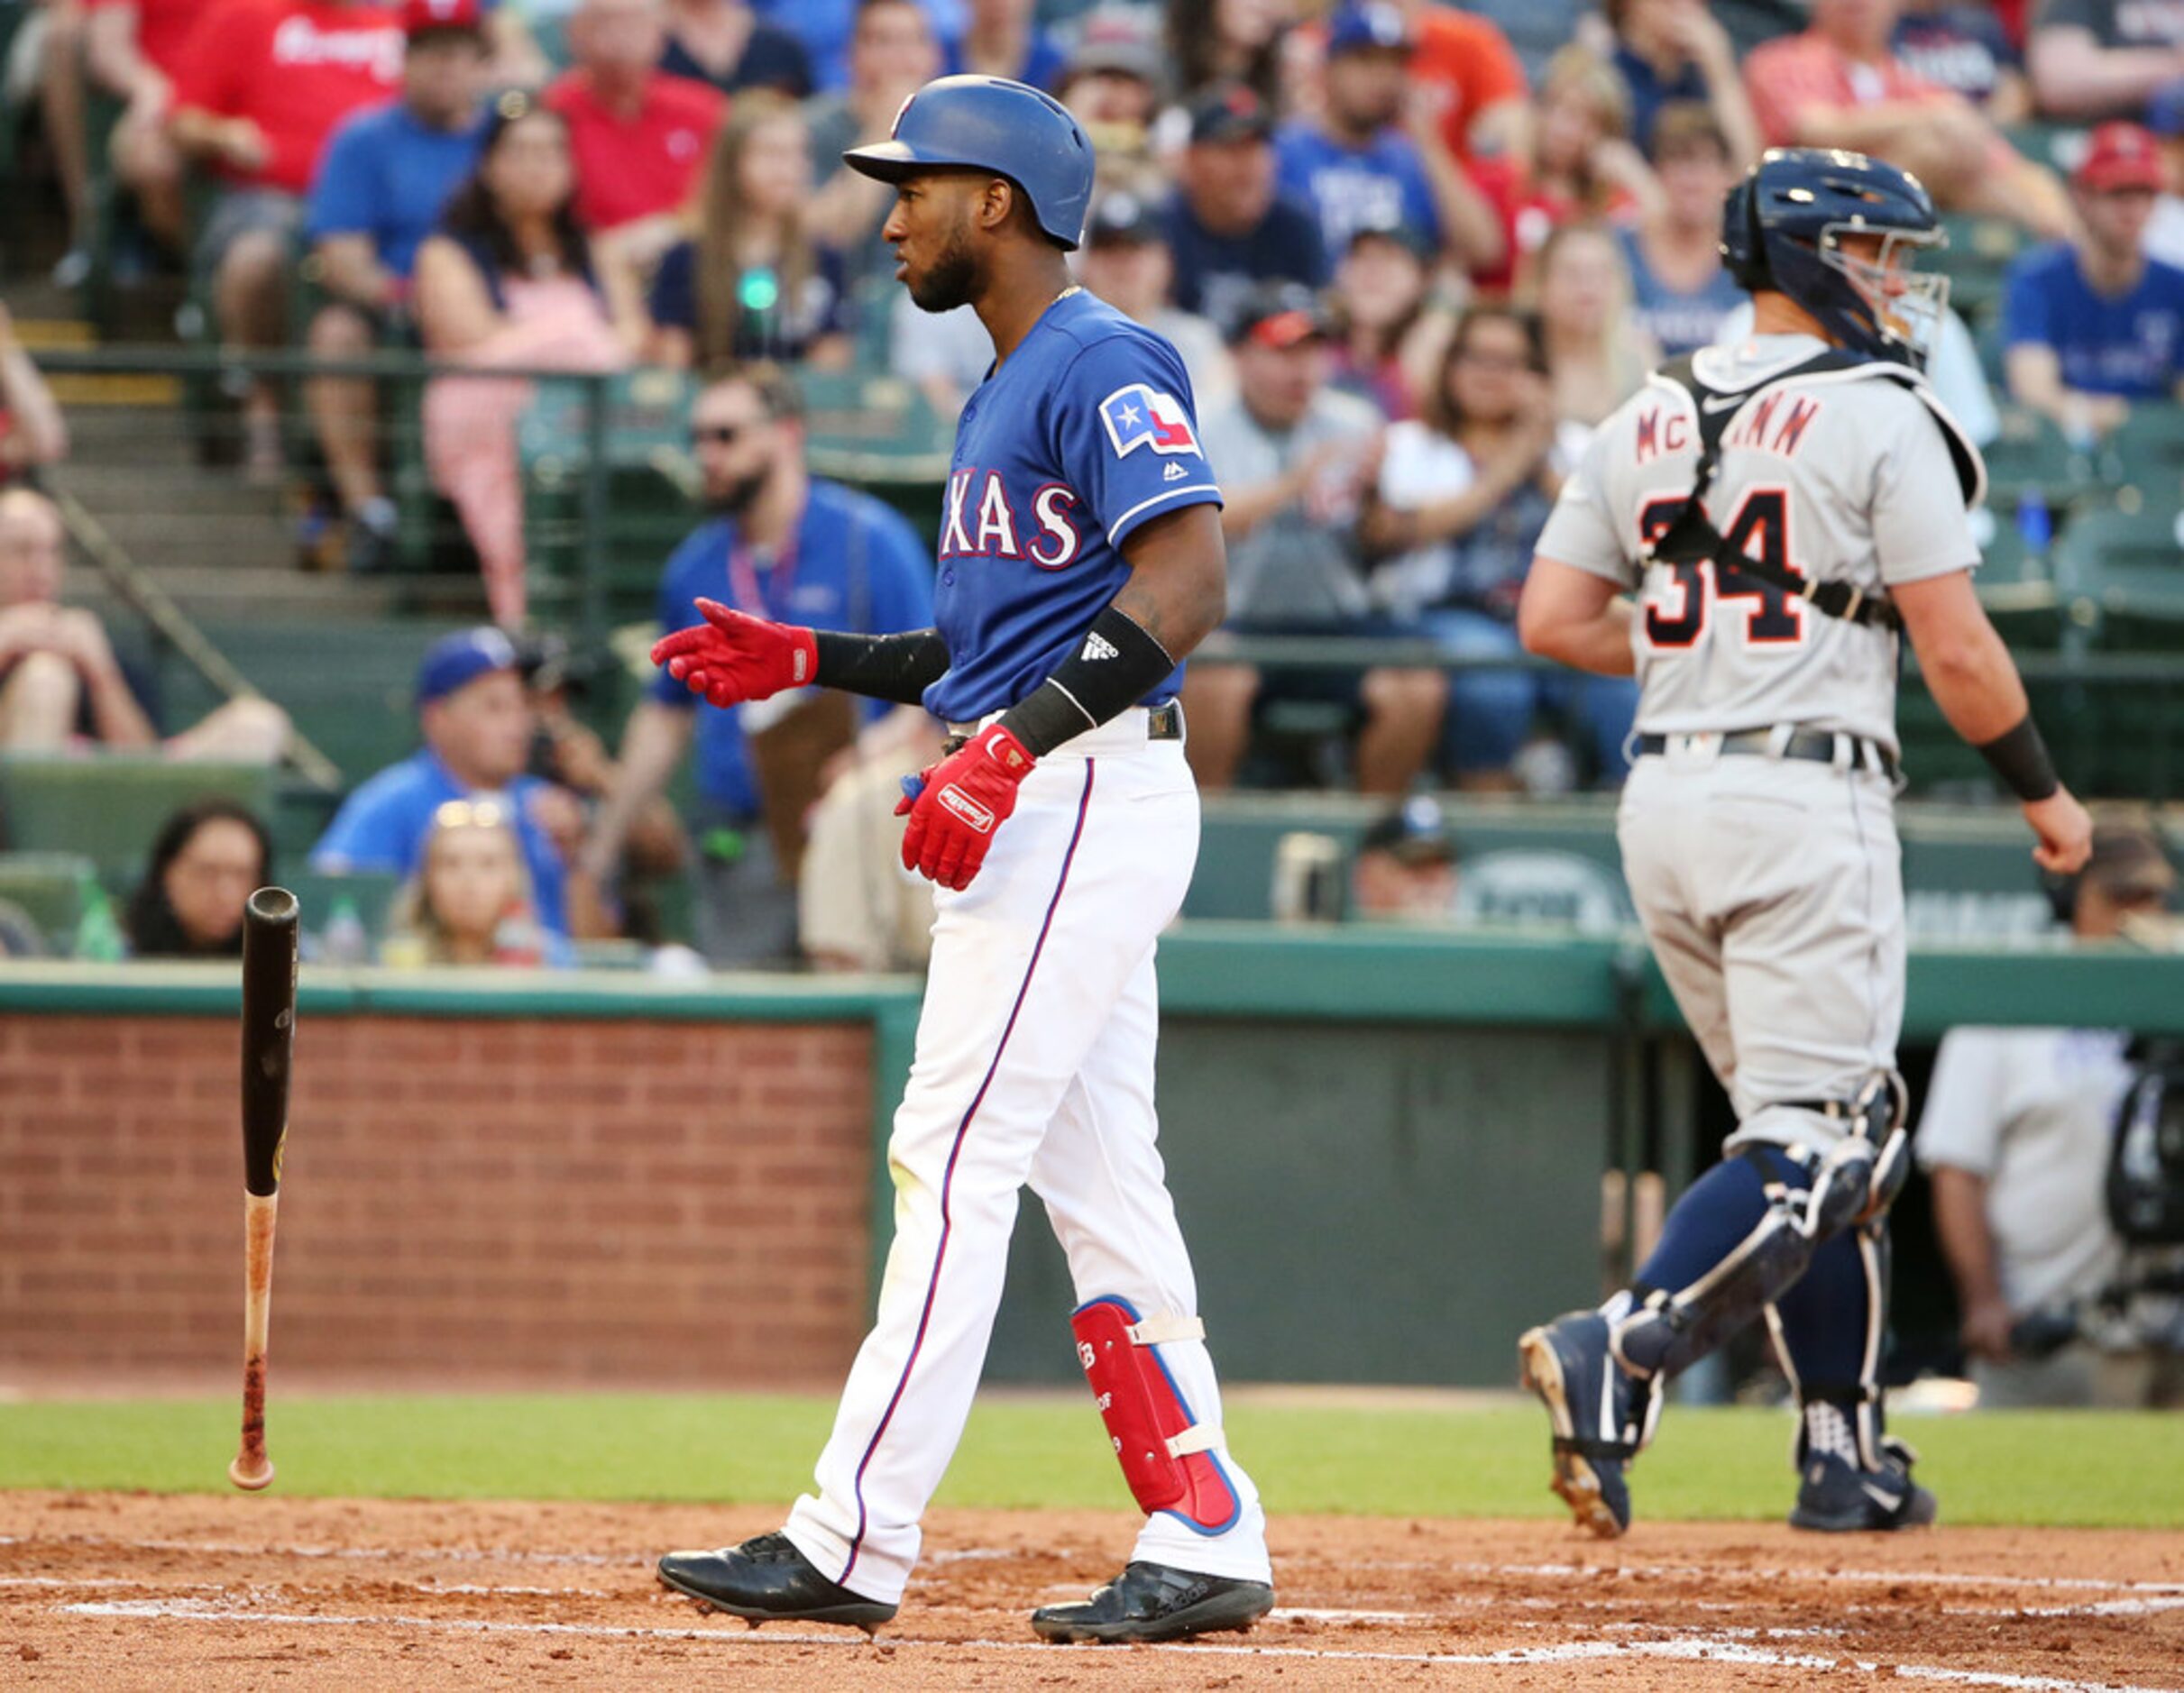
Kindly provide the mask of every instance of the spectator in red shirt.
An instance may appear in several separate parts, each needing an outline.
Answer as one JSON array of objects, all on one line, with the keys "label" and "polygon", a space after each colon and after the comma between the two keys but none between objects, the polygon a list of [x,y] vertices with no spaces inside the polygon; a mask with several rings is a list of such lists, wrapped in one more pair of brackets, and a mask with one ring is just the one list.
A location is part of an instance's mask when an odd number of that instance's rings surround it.
[{"label": "spectator in red shirt", "polygon": [[1502,261],[1474,278],[1483,289],[1505,292],[1557,226],[1576,220],[1610,218],[1630,223],[1659,205],[1662,193],[1650,168],[1629,141],[1629,105],[1623,84],[1605,60],[1583,45],[1573,44],[1555,55],[1543,79],[1528,153],[1480,159],[1470,169],[1474,182],[1500,212],[1507,234]]},{"label": "spectator in red shirt", "polygon": [[127,104],[112,136],[111,155],[116,176],[133,194],[143,226],[166,245],[179,252],[183,244],[185,214],[182,196],[183,161],[166,129],[171,96],[191,28],[202,8],[199,0],[86,0],[86,65],[96,84]]},{"label": "spectator in red shirt", "polygon": [[[229,348],[271,348],[282,343],[289,255],[303,222],[304,202],[321,151],[332,130],[352,111],[392,97],[399,86],[405,41],[394,8],[361,0],[230,0],[204,13],[185,48],[174,91],[169,133],[186,157],[216,169],[227,184],[199,235],[196,261],[213,278],[215,309],[222,341]],[[255,480],[276,481],[282,471],[279,392],[263,381],[253,383],[244,400],[247,468]]]},{"label": "spectator in red shirt", "polygon": [[1767,144],[1847,148],[1877,156],[1917,175],[1943,208],[2006,217],[2045,237],[2061,237],[2074,226],[2068,198],[2055,176],[2018,154],[1987,119],[1963,98],[1914,74],[1895,56],[1890,45],[1899,0],[1814,0],[1810,31],[1766,42],[1752,51],[1746,62],[1746,86]]},{"label": "spectator in red shirt", "polygon": [[577,64],[546,90],[544,103],[566,120],[577,173],[576,211],[581,221],[631,263],[645,270],[682,236],[678,215],[691,194],[727,107],[723,96],[711,86],[656,69],[666,41],[661,0],[583,0],[571,18],[570,41]]}]

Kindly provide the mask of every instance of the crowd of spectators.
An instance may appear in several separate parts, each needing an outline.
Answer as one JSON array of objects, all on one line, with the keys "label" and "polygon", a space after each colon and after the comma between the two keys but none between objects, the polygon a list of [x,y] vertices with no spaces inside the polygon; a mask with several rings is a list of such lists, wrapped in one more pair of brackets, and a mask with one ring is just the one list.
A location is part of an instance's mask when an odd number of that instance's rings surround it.
[{"label": "crowd of spectators", "polygon": [[[1546,513],[1592,431],[1660,360],[1745,334],[1749,319],[1717,252],[1721,200],[1764,144],[1852,145],[1913,168],[1948,209],[2014,225],[2020,247],[1987,344],[2009,399],[2087,440],[2178,394],[2184,332],[2184,29],[2167,6],[2071,0],[1991,7],[1944,0],[1814,0],[1803,16],[1683,0],[1460,7],[1408,0],[48,0],[17,59],[35,78],[81,250],[86,175],[106,168],[127,196],[133,250],[201,277],[215,337],[237,352],[298,344],[330,367],[299,384],[255,381],[239,392],[246,474],[320,487],[352,571],[383,570],[400,552],[393,459],[408,436],[475,556],[500,649],[481,631],[418,685],[424,751],[358,791],[314,862],[416,872],[441,806],[493,797],[523,868],[521,902],[548,935],[583,938],[638,921],[647,877],[688,861],[706,955],[721,963],[858,949],[812,942],[791,872],[806,833],[769,821],[761,754],[772,737],[854,741],[800,810],[844,773],[849,790],[924,745],[915,713],[784,726],[703,711],[669,687],[638,705],[614,760],[519,663],[535,607],[517,434],[544,372],[689,371],[688,476],[707,512],[661,572],[661,620],[687,622],[695,595],[882,629],[923,618],[931,552],[893,511],[808,472],[795,372],[884,371],[906,380],[944,426],[982,380],[991,351],[975,314],[922,315],[893,282],[886,187],[841,167],[843,149],[883,136],[914,87],[951,70],[1012,75],[1051,90],[1084,121],[1099,157],[1078,280],[1176,343],[1224,491],[1234,656],[1192,667],[1190,758],[1210,790],[1283,770],[1395,798],[1425,785],[1541,792],[1620,782],[1634,699],[1628,684],[1537,671],[1519,652],[1512,613]],[[145,688],[9,554],[42,548],[46,512],[0,506],[0,728],[12,737],[156,744]],[[66,453],[60,414],[0,317],[0,480]],[[1972,333],[1947,319],[1934,374],[1978,439],[1999,426]],[[172,743],[271,757],[286,726],[247,700]],[[408,350],[436,362],[421,386],[377,382],[356,361]],[[2033,146],[2018,125],[2040,118],[2098,125],[2077,152]],[[679,828],[663,795],[692,752],[700,808]],[[86,97],[118,107],[109,131],[84,124]],[[1342,644],[1324,666],[1297,661],[1299,644]],[[865,851],[857,824],[828,850]]]},{"label": "crowd of spectators", "polygon": [[[2080,445],[2184,397],[2184,5],[2161,0],[1839,0],[1716,10],[1701,0],[37,0],[9,71],[34,94],[71,226],[61,283],[89,270],[94,177],[107,172],[128,203],[116,274],[161,266],[196,279],[216,342],[235,354],[300,346],[325,369],[238,384],[242,473],[261,484],[313,484],[354,572],[393,568],[404,545],[395,455],[409,438],[476,558],[491,622],[433,642],[409,685],[418,750],[356,783],[306,856],[309,874],[384,885],[370,936],[345,893],[313,942],[333,962],[548,968],[632,939],[711,968],[919,969],[929,948],[932,892],[897,861],[899,783],[939,755],[941,728],[922,711],[809,694],[718,712],[663,675],[604,738],[576,712],[583,670],[535,620],[517,435],[545,373],[688,372],[687,481],[702,510],[660,568],[657,621],[680,627],[702,598],[757,615],[877,634],[930,623],[933,552],[897,509],[812,469],[797,372],[894,375],[945,426],[985,380],[992,346],[973,312],[927,316],[893,282],[888,188],[841,166],[843,150],[885,137],[907,96],[936,74],[997,73],[1048,88],[1084,122],[1099,158],[1077,279],[1179,349],[1225,505],[1232,645],[1188,672],[1188,758],[1212,792],[1280,770],[1378,796],[1340,886],[1335,842],[1308,836],[1298,865],[1329,872],[1305,913],[1409,924],[1537,920],[1578,932],[1616,929],[1629,912],[1608,869],[1547,854],[1465,850],[1426,788],[1547,792],[1620,782],[1636,698],[1631,684],[1525,663],[1513,618],[1538,534],[1592,433],[1660,361],[1747,335],[1751,316],[1718,253],[1722,197],[1767,144],[1855,147],[1913,169],[1951,215],[1993,219],[2015,251],[1981,346],[1960,316],[1941,325],[1932,375],[1977,441],[2001,429],[1989,384]],[[2097,1179],[2129,1063],[2113,1030],[1956,1030],[1943,1048],[1919,1139],[1973,1369],[1989,1403],[2140,1402],[2179,1395],[2174,1356],[2132,1329],[2029,1357],[2026,1319],[2097,1298],[2128,1260],[2102,1218]],[[173,728],[146,668],[92,610],[63,603],[64,513],[34,482],[70,445],[61,411],[0,307],[0,753],[271,764],[291,736],[280,707],[247,694]],[[211,797],[168,817],[117,913],[90,881],[76,950],[90,957],[234,958],[250,891],[275,876],[273,832],[248,804]],[[2172,900],[2176,877],[2150,830],[2106,828],[2069,904],[2071,932],[2099,941]],[[404,388],[366,372],[382,352],[428,354],[431,380]],[[661,900],[683,878],[696,953],[671,949]],[[39,939],[0,901],[0,952]],[[2039,122],[2090,132],[2058,151]]]}]

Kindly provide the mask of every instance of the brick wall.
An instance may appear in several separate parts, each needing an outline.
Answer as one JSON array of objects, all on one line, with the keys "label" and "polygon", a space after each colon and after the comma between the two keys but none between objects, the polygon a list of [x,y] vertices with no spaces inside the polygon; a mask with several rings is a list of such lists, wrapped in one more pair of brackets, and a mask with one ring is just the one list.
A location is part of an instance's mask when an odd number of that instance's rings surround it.
[{"label": "brick wall", "polygon": [[[865,1026],[307,1016],[300,1025],[276,1253],[271,1353],[274,1368],[418,1382],[779,1386],[840,1377],[867,1319],[871,1034]],[[0,1376],[232,1368],[240,1343],[242,1222],[237,1027],[234,1018],[0,1015]]]}]

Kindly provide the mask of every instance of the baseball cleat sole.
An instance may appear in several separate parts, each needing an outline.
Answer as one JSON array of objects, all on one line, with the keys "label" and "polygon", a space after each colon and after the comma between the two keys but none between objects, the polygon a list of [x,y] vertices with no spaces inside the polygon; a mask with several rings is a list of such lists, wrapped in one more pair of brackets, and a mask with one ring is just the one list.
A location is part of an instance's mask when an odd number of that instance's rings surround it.
[{"label": "baseball cleat sole", "polygon": [[1553,1451],[1554,1475],[1551,1488],[1569,1506],[1577,1525],[1601,1539],[1620,1539],[1626,1528],[1605,1500],[1601,1485],[1589,1460],[1560,1444],[1577,1439],[1576,1424],[1570,1407],[1565,1373],[1545,1326],[1528,1331],[1519,1340],[1520,1384],[1546,1407],[1556,1442]]},{"label": "baseball cleat sole", "polygon": [[1055,1643],[1161,1643],[1225,1632],[1246,1633],[1273,1607],[1271,1588],[1257,1583],[1243,1583],[1156,1619],[1126,1619],[1106,1623],[1058,1621],[1033,1615],[1032,1627],[1042,1639]]},{"label": "baseball cleat sole", "polygon": [[897,1606],[871,1601],[821,1606],[794,1611],[769,1610],[738,1604],[700,1591],[663,1571],[656,1575],[662,1585],[691,1599],[700,1613],[733,1615],[748,1622],[754,1630],[767,1622],[815,1623],[857,1627],[872,1636],[896,1614]]}]

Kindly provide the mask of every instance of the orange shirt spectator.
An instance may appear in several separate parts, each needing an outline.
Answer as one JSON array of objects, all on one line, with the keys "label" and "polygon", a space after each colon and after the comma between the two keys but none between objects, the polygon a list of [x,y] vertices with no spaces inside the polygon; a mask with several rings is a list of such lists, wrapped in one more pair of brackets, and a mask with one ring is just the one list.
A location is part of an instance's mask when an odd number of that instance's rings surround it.
[{"label": "orange shirt spectator", "polygon": [[1502,31],[1490,20],[1447,6],[1419,6],[1409,23],[1414,41],[1409,70],[1437,110],[1442,134],[1451,151],[1461,160],[1471,157],[1471,143],[1480,119],[1498,105],[1515,102],[1512,113],[1520,117],[1528,89],[1521,65]]},{"label": "orange shirt spectator", "polygon": [[326,0],[229,0],[227,5],[205,9],[184,50],[176,81],[173,106],[252,125],[261,140],[257,164],[245,167],[238,157],[225,168],[232,180],[300,195],[307,190],[324,142],[344,116],[363,105],[390,99],[399,91],[404,51],[404,36],[393,6]]},{"label": "orange shirt spectator", "polygon": [[728,105],[724,98],[708,84],[656,72],[648,79],[634,106],[612,105],[599,96],[587,71],[580,68],[563,76],[547,89],[543,102],[566,120],[578,176],[577,210],[581,219],[592,232],[608,232],[645,218],[675,213],[687,202]]}]

